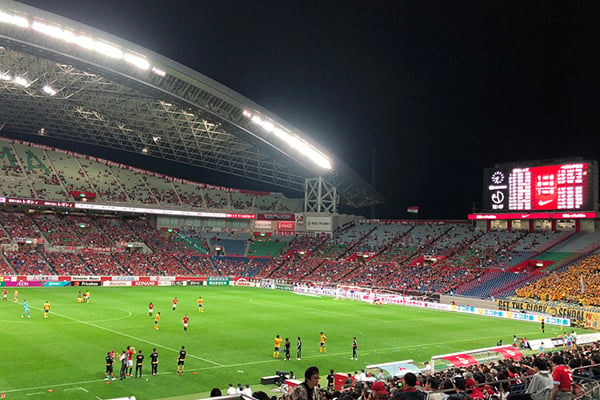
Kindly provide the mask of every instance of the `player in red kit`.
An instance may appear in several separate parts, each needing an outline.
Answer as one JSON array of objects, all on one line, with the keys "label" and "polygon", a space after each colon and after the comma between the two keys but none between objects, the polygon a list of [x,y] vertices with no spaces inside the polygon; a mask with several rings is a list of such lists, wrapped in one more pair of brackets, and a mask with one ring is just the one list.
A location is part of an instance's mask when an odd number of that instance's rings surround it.
[{"label": "player in red kit", "polygon": [[183,324],[184,332],[187,332],[188,326],[189,318],[186,313],[186,315],[183,318]]},{"label": "player in red kit", "polygon": [[176,296],[172,301],[172,311],[174,312],[176,309],[178,301]]},{"label": "player in red kit", "polygon": [[154,306],[152,302],[150,302],[148,306],[149,317],[152,317],[153,316],[153,312]]}]

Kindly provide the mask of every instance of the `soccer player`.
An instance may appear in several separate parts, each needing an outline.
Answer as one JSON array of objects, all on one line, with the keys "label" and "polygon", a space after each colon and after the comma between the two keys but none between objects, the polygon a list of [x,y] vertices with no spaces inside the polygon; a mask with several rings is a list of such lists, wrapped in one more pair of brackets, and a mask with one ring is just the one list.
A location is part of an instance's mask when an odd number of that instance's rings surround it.
[{"label": "soccer player", "polygon": [[301,360],[301,355],[302,345],[301,338],[299,337],[297,337],[297,360]]},{"label": "soccer player", "polygon": [[181,348],[178,355],[177,366],[177,374],[179,374],[183,375],[184,371],[184,365],[185,359],[187,354],[184,346],[181,346]]},{"label": "soccer player", "polygon": [[199,297],[197,301],[198,303],[198,310],[199,312],[203,312],[203,301],[202,297]]},{"label": "soccer player", "polygon": [[153,315],[154,306],[152,302],[150,302],[148,306],[149,317],[152,317]]},{"label": "soccer player", "polygon": [[159,329],[158,325],[159,325],[160,316],[160,312],[158,312],[155,318],[154,323],[154,329],[157,330]]},{"label": "soccer player", "polygon": [[144,359],[144,355],[142,354],[142,350],[139,350],[137,355],[136,358],[136,363],[135,378],[138,378],[138,373],[139,371],[139,376],[141,379],[142,375],[142,368]]},{"label": "soccer player", "polygon": [[543,319],[542,318],[540,328],[543,334],[544,332],[545,334],[545,320]]},{"label": "soccer player", "polygon": [[151,371],[153,376],[155,376],[159,373],[157,373],[158,361],[158,354],[156,348],[154,348],[152,353],[150,355],[151,362],[151,366],[152,370]]},{"label": "soccer player", "polygon": [[13,298],[14,302],[18,302],[18,291],[16,288],[14,291]]},{"label": "soccer player", "polygon": [[187,332],[188,326],[189,318],[186,313],[185,316],[183,318],[183,324],[184,332]]},{"label": "soccer player", "polygon": [[82,303],[83,301],[82,295],[81,291],[78,291],[77,299],[77,303]]},{"label": "soccer player", "polygon": [[105,376],[105,380],[109,380],[109,374],[113,381],[115,378],[113,372],[113,367],[114,361],[113,354],[112,352],[108,352],[106,357],[105,358],[106,365]]},{"label": "soccer player", "polygon": [[326,346],[325,342],[327,339],[327,338],[321,330],[320,335],[320,349],[319,347],[320,352],[325,352],[326,354]]},{"label": "soccer player", "polygon": [[281,343],[283,340],[280,336],[281,335],[276,335],[275,339],[274,340],[274,345],[273,358],[279,358],[280,351],[280,347]]},{"label": "soccer player", "polygon": [[177,297],[175,297],[172,301],[172,311],[174,312],[176,309],[178,301]]},{"label": "soccer player", "polygon": [[135,355],[135,348],[132,346],[127,346],[127,350],[128,370],[128,376],[132,376],[133,368],[133,355]]},{"label": "soccer player", "polygon": [[25,301],[24,299],[23,308],[23,312],[21,317],[24,318],[26,315],[29,319],[30,317],[30,313],[29,306],[26,299]]},{"label": "soccer player", "polygon": [[353,360],[357,360],[358,359],[357,348],[357,341],[356,337],[353,337],[352,350],[352,358]]},{"label": "soccer player", "polygon": [[44,318],[48,318],[50,307],[50,303],[47,301],[46,301],[43,307],[44,311]]},{"label": "soccer player", "polygon": [[285,357],[285,361],[289,361],[290,359],[290,352],[291,344],[288,337],[287,339],[286,337],[284,345]]},{"label": "soccer player", "polygon": [[89,303],[90,299],[90,293],[88,289],[84,294],[83,297],[84,295],[84,301],[85,303]]},{"label": "soccer player", "polygon": [[8,292],[6,288],[3,291],[3,296],[2,300],[3,302],[7,302],[7,298]]}]

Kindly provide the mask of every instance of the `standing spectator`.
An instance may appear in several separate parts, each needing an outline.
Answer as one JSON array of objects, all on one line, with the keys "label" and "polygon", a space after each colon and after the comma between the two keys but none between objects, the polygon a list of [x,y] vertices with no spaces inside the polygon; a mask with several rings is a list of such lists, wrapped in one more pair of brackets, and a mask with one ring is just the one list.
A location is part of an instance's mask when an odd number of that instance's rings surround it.
[{"label": "standing spectator", "polygon": [[142,368],[144,359],[144,355],[142,354],[142,350],[139,350],[137,355],[136,357],[136,361],[135,378],[138,378],[138,373],[139,371],[139,376],[141,379],[142,375]]},{"label": "standing spectator", "polygon": [[530,400],[526,398],[527,395],[532,400],[548,400],[553,388],[553,379],[548,370],[548,363],[542,358],[535,358],[533,361],[533,370],[535,373],[527,387],[526,393],[524,400]]},{"label": "standing spectator", "polygon": [[178,355],[177,366],[177,374],[179,374],[183,375],[184,371],[184,365],[185,359],[187,354],[184,346],[181,346],[181,348]]},{"label": "standing spectator", "polygon": [[287,339],[286,337],[284,345],[285,357],[285,361],[289,361],[290,360],[290,356],[291,344],[288,337]]},{"label": "standing spectator", "polygon": [[158,361],[158,354],[156,348],[154,348],[152,353],[150,354],[151,364],[151,372],[153,376],[155,376],[159,373],[157,373]]},{"label": "standing spectator", "polygon": [[552,375],[553,383],[553,387],[548,400],[569,400],[572,398],[571,389],[573,381],[572,372],[565,362],[562,356],[558,354],[554,354],[551,359],[553,367]]},{"label": "standing spectator", "polygon": [[450,395],[447,399],[450,400],[471,400],[470,395],[466,391],[466,380],[461,376],[456,376],[452,381],[454,389],[456,393]]},{"label": "standing spectator", "polygon": [[319,370],[315,365],[306,369],[305,374],[304,373],[305,378],[304,382],[298,385],[293,388],[290,396],[291,400],[320,400],[320,391],[318,386],[319,382]]},{"label": "standing spectator", "polygon": [[369,395],[368,400],[382,400],[387,399],[389,394],[387,390],[386,389],[385,384],[382,382],[377,381],[373,383],[371,387],[371,391]]},{"label": "standing spectator", "polygon": [[109,380],[109,375],[114,381],[115,379],[113,372],[113,366],[114,360],[112,355],[111,352],[108,352],[106,357],[105,358],[105,363],[106,367],[105,372],[105,380]]},{"label": "standing spectator", "polygon": [[326,378],[327,380],[327,389],[329,390],[333,390],[334,388],[334,384],[335,378],[334,369],[330,369],[330,371]]},{"label": "standing spectator", "polygon": [[320,344],[319,351],[321,352],[325,352],[326,354],[326,343],[327,338],[321,330],[320,335]]},{"label": "standing spectator", "polygon": [[425,394],[421,391],[416,389],[417,378],[414,373],[409,372],[404,375],[404,384],[401,392],[396,393],[393,397],[393,400],[425,400]]},{"label": "standing spectator", "polygon": [[353,337],[352,350],[352,359],[354,360],[358,360],[357,346],[357,341],[356,337]]},{"label": "standing spectator", "polygon": [[299,337],[297,337],[297,360],[301,360],[301,355],[302,345],[301,338]]}]

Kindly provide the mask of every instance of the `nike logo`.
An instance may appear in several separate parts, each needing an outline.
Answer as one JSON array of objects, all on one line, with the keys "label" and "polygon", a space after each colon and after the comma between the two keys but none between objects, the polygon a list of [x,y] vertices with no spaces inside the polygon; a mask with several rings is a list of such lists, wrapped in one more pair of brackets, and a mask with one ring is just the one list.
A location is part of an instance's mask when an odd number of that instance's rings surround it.
[{"label": "nike logo", "polygon": [[547,200],[543,201],[541,200],[538,202],[539,206],[543,206],[548,204],[552,202],[553,201],[555,200],[550,199],[552,200]]},{"label": "nike logo", "polygon": [[520,217],[522,218],[523,218],[523,219],[528,217],[530,214],[524,214]]}]

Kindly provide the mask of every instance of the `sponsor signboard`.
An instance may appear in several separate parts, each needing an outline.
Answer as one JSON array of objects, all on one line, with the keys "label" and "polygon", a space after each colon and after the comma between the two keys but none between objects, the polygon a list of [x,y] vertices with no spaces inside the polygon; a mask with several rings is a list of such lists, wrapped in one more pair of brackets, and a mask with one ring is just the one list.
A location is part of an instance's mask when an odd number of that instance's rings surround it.
[{"label": "sponsor signboard", "polygon": [[207,280],[207,285],[210,286],[228,286],[230,283],[230,278],[228,277],[208,277]]},{"label": "sponsor signboard", "polygon": [[295,228],[295,223],[291,221],[286,221],[284,222],[278,222],[277,225],[277,229],[283,231],[293,231]]},{"label": "sponsor signboard", "polygon": [[331,217],[310,217],[305,217],[306,225],[306,230],[310,231],[327,232],[332,232],[332,221]]},{"label": "sponsor signboard", "polygon": [[257,220],[254,222],[255,229],[268,230],[270,230],[272,225],[271,221]]}]

